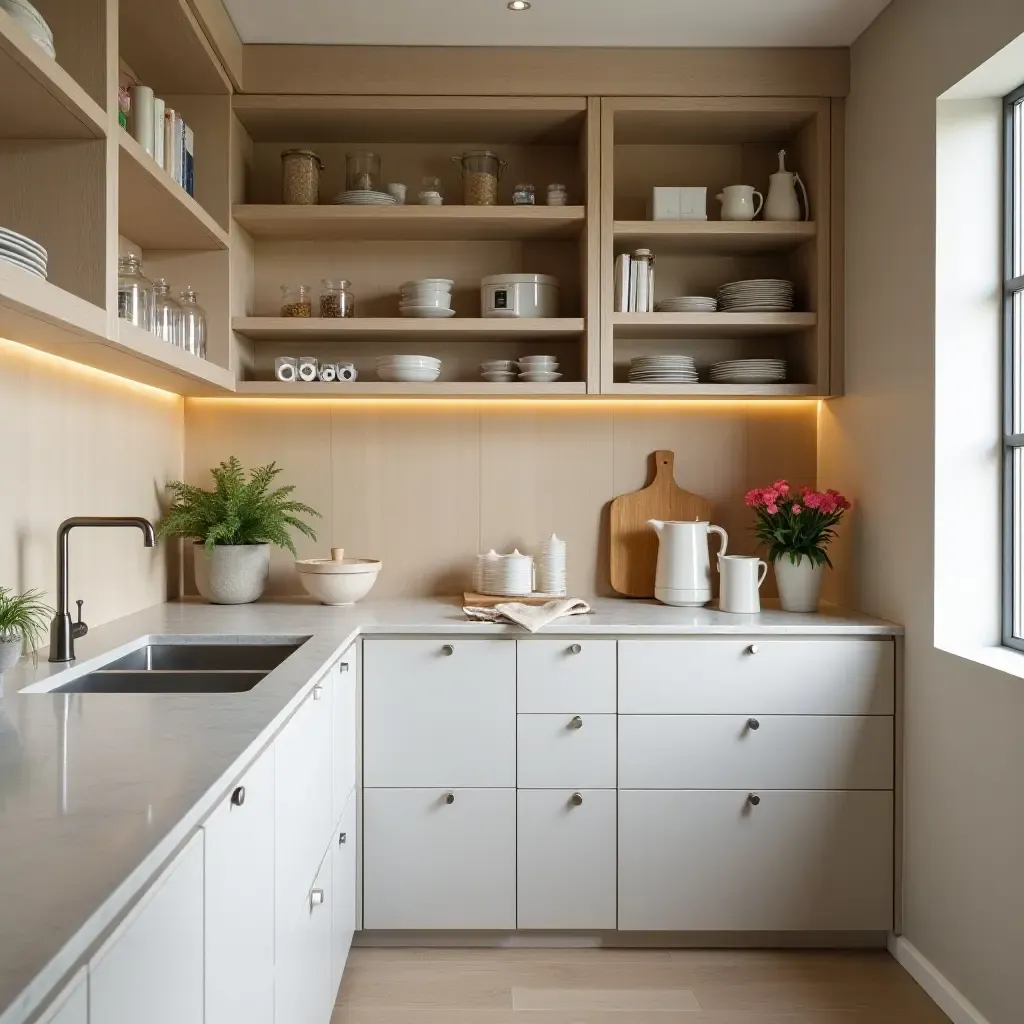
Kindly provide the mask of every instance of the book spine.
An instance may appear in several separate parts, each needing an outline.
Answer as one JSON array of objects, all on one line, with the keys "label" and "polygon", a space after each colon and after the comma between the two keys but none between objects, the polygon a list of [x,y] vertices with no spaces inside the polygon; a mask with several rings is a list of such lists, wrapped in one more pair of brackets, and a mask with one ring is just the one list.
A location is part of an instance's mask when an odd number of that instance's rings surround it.
[{"label": "book spine", "polygon": [[636,298],[634,311],[639,312],[647,312],[648,310],[650,275],[650,265],[648,260],[641,260],[637,262],[637,277]]},{"label": "book spine", "polygon": [[185,186],[186,190],[190,196],[194,197],[195,193],[194,180],[194,133],[192,129],[186,125],[185,128]]},{"label": "book spine", "polygon": [[635,312],[637,308],[638,277],[640,270],[640,263],[632,259],[629,266],[629,286],[626,310],[628,312]]},{"label": "book spine", "polygon": [[615,275],[615,312],[627,312],[629,301],[629,285],[631,257],[627,254],[622,254],[616,258]]},{"label": "book spine", "polygon": [[178,184],[185,188],[186,180],[186,133],[187,127],[183,119],[179,117],[178,122],[178,131],[176,159],[177,161]]},{"label": "book spine", "polygon": [[163,166],[166,172],[173,178],[174,164],[174,126],[177,112],[172,108],[166,108],[164,120],[164,141]]},{"label": "book spine", "polygon": [[155,97],[153,122],[154,126],[154,149],[153,154],[155,162],[160,166],[164,166],[165,119],[165,101]]}]

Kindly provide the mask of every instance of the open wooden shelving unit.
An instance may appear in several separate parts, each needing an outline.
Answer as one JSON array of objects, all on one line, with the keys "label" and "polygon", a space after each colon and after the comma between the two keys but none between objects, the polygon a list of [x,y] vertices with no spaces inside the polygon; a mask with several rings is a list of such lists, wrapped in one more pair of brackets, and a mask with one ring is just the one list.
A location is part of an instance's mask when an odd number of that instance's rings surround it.
[{"label": "open wooden shelving unit", "polygon": [[313,339],[337,339],[365,336],[379,339],[424,341],[442,339],[472,342],[482,339],[493,341],[560,337],[577,338],[585,332],[584,318],[532,319],[472,318],[421,319],[394,317],[330,319],[313,318],[243,317],[234,319],[232,326],[237,334],[252,339],[273,339],[283,341],[307,341]]}]

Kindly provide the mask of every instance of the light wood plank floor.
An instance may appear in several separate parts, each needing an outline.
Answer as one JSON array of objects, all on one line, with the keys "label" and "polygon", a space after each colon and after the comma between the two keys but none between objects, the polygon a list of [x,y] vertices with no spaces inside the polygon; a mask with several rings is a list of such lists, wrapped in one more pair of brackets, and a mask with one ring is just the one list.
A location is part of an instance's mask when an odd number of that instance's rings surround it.
[{"label": "light wood plank floor", "polygon": [[692,950],[390,949],[355,948],[351,954],[331,1024],[948,1024],[948,1020],[886,952]]}]

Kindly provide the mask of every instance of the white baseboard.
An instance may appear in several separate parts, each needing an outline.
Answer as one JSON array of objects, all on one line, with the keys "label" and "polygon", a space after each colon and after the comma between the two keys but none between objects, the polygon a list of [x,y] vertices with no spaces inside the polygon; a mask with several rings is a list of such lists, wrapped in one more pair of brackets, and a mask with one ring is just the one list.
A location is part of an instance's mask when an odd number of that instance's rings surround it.
[{"label": "white baseboard", "polygon": [[988,1020],[921,954],[913,944],[903,937],[889,935],[888,951],[925,991],[954,1024],[989,1024]]}]

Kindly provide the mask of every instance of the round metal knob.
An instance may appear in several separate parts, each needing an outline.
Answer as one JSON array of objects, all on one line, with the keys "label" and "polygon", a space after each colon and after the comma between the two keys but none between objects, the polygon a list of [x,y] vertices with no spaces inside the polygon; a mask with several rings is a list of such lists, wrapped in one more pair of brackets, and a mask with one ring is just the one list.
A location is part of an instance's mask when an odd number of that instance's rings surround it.
[{"label": "round metal knob", "polygon": [[572,654],[576,655],[580,654],[582,650],[582,646],[578,643],[575,643],[570,646],[569,650]]},{"label": "round metal knob", "polygon": [[583,797],[581,793],[575,791],[570,798],[570,804],[574,806],[578,806],[582,805],[583,801]]},{"label": "round metal knob", "polygon": [[450,656],[454,654],[454,649],[453,645],[446,644],[441,647],[441,653],[445,656]]},{"label": "round metal knob", "polygon": [[582,717],[578,716],[574,716],[569,723],[571,728],[576,729],[581,729],[584,723]]},{"label": "round metal knob", "polygon": [[324,691],[324,687],[318,684],[313,688],[312,692],[312,696],[313,700],[318,701],[322,699]]},{"label": "round metal knob", "polygon": [[753,793],[749,793],[747,799],[749,804],[753,806],[757,806],[760,804],[761,800],[760,796]]},{"label": "round metal knob", "polygon": [[313,889],[310,894],[310,900],[311,908],[323,905],[325,901],[325,893],[323,889]]},{"label": "round metal knob", "polygon": [[450,805],[454,803],[455,797],[452,792],[448,792],[443,797],[445,805]]},{"label": "round metal knob", "polygon": [[760,727],[760,722],[755,718],[750,718],[747,722],[747,726],[749,730],[754,731],[758,730]]},{"label": "round metal knob", "polygon": [[245,786],[238,786],[233,792],[231,798],[232,805],[240,807],[244,804],[246,795]]},{"label": "round metal knob", "polygon": [[748,646],[747,651],[751,655],[755,655],[759,653],[759,645],[755,643]]}]

